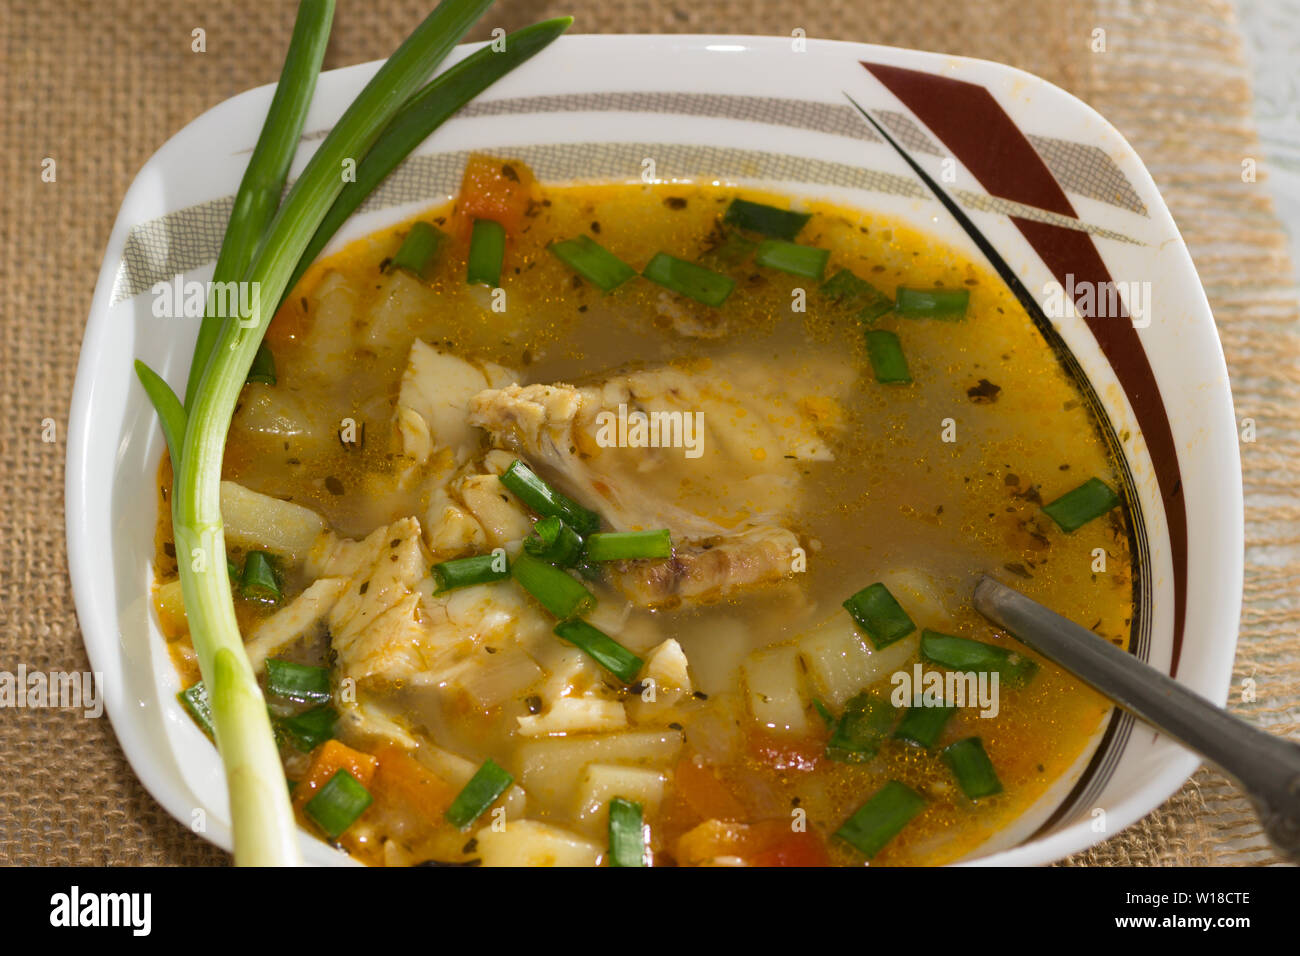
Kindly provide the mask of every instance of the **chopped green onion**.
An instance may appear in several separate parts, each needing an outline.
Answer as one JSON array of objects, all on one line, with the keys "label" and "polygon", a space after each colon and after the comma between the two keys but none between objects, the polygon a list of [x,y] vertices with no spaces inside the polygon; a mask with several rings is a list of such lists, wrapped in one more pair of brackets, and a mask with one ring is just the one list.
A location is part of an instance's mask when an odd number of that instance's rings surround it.
[{"label": "chopped green onion", "polygon": [[328,668],[297,663],[276,658],[266,659],[266,690],[268,695],[302,703],[324,703],[331,699],[330,673]]},{"label": "chopped green onion", "polygon": [[509,563],[504,553],[491,553],[442,562],[432,566],[432,574],[437,586],[434,593],[439,594],[455,589],[502,580],[510,576]]},{"label": "chopped green onion", "polygon": [[273,352],[263,341],[260,345],[246,378],[246,382],[270,385],[275,385],[277,381],[276,369]]},{"label": "chopped green onion", "polygon": [[505,248],[505,229],[500,223],[487,219],[476,219],[473,224],[468,256],[466,280],[469,285],[482,284],[494,288],[499,287]]},{"label": "chopped green onion", "polygon": [[511,568],[511,574],[517,582],[557,618],[564,620],[586,613],[595,605],[596,598],[584,585],[565,571],[524,552],[518,555]]},{"label": "chopped green onion", "polygon": [[524,548],[527,553],[549,563],[562,567],[573,567],[582,556],[584,540],[558,516],[552,515],[541,519],[534,524],[532,532],[524,541]]},{"label": "chopped green onion", "polygon": [[619,797],[610,800],[608,807],[608,825],[609,863],[610,867],[643,867],[645,863],[645,836],[642,807],[639,803],[632,802]]},{"label": "chopped green onion", "polygon": [[920,650],[922,658],[945,668],[959,672],[998,673],[1001,681],[1012,687],[1022,686],[1030,680],[1038,670],[1038,665],[1032,660],[1011,650],[969,639],[945,634],[927,629],[923,631],[920,644]]},{"label": "chopped green onion", "polygon": [[190,687],[178,693],[178,699],[203,732],[210,737],[214,737],[214,730],[209,700],[203,682],[199,681]]},{"label": "chopped green onion", "polygon": [[673,556],[670,532],[667,528],[632,532],[616,532],[591,534],[586,540],[585,557],[596,562],[650,558],[667,558]]},{"label": "chopped green onion", "polygon": [[760,243],[755,254],[755,260],[758,265],[775,269],[810,279],[821,280],[830,256],[829,250],[811,246],[801,245],[779,239],[767,239]]},{"label": "chopped green onion", "polygon": [[555,516],[560,518],[580,535],[588,535],[600,527],[600,516],[573,501],[551,487],[520,461],[516,459],[500,478],[501,483],[533,511],[545,517]]},{"label": "chopped green onion", "polygon": [[734,199],[729,205],[724,217],[724,223],[783,240],[792,240],[812,216],[808,213],[801,213],[741,199]]},{"label": "chopped green onion", "polygon": [[965,796],[974,800],[1000,793],[1003,787],[987,754],[980,738],[976,736],[957,741],[944,749],[942,753],[944,759],[951,769]]},{"label": "chopped green onion", "polygon": [[455,798],[445,813],[445,818],[459,829],[465,829],[487,810],[513,783],[513,776],[489,758],[484,763]]},{"label": "chopped green onion", "polygon": [[315,231],[284,291],[287,295],[342,225],[374,189],[408,154],[468,101],[551,43],[571,25],[572,17],[561,17],[537,23],[505,36],[499,49],[496,44],[486,45],[438,75],[404,105],[357,165],[355,181],[346,184]]},{"label": "chopped green onion", "polygon": [[881,743],[889,732],[894,719],[893,708],[888,702],[882,701],[864,692],[848,700],[841,716],[832,726],[832,732],[826,747],[826,756],[830,759],[842,762],[859,763],[867,761],[878,752]]},{"label": "chopped green onion", "polygon": [[829,730],[834,730],[836,723],[836,719],[824,702],[815,697],[812,702],[815,709]]},{"label": "chopped green onion", "polygon": [[387,272],[400,268],[420,278],[425,278],[436,253],[446,239],[446,235],[426,221],[418,221],[413,224],[398,250],[387,265]]},{"label": "chopped green onion", "polygon": [[918,706],[914,705],[907,708],[902,719],[893,734],[894,738],[904,740],[926,748],[933,747],[947,722],[956,710],[954,706]]},{"label": "chopped green onion", "polygon": [[339,769],[303,807],[304,813],[332,839],[336,839],[350,827],[373,802],[373,798],[363,785],[346,769]]},{"label": "chopped green onion", "polygon": [[1087,523],[1107,513],[1121,502],[1118,495],[1105,483],[1094,477],[1041,508],[1063,532],[1070,533]]},{"label": "chopped green onion", "polygon": [[923,289],[900,287],[896,290],[896,300],[895,309],[899,315],[911,318],[926,318],[948,320],[958,320],[965,317],[969,301],[969,290]]},{"label": "chopped green onion", "polygon": [[876,649],[882,649],[915,631],[915,624],[894,598],[883,583],[877,582],[850,597],[843,604],[855,621],[871,640]]},{"label": "chopped green onion", "polygon": [[241,571],[238,565],[231,559],[228,556],[226,560],[228,575],[232,586],[237,586],[241,576]]},{"label": "chopped green onion", "polygon": [[580,235],[572,239],[553,243],[547,248],[558,258],[581,276],[607,293],[636,275],[636,271],[616,256],[609,252],[588,236]]},{"label": "chopped green onion", "polygon": [[913,382],[897,335],[892,331],[873,329],[865,332],[869,357],[877,382],[883,384],[907,384]]},{"label": "chopped green onion", "polygon": [[580,619],[570,619],[557,624],[553,631],[556,635],[576,646],[625,684],[632,684],[645,663],[640,658],[595,627]]},{"label": "chopped green onion", "polygon": [[858,319],[868,324],[894,308],[893,301],[869,282],[862,279],[848,269],[842,268],[820,286],[820,292],[838,305],[855,312]]},{"label": "chopped green onion", "polygon": [[645,267],[642,274],[645,278],[673,291],[710,306],[720,306],[727,298],[736,284],[733,279],[702,266],[664,253],[657,253]]},{"label": "chopped green onion", "polygon": [[267,554],[261,551],[250,551],[246,556],[240,580],[240,594],[246,599],[266,603],[278,603],[281,598],[281,591],[276,570]]},{"label": "chopped green onion", "polygon": [[277,727],[297,749],[303,752],[309,752],[322,743],[332,738],[338,714],[330,705],[322,704],[294,716],[282,719],[277,722]]},{"label": "chopped green onion", "polygon": [[925,798],[898,780],[890,780],[835,832],[835,836],[853,846],[869,858],[873,857],[917,815],[925,805]]}]

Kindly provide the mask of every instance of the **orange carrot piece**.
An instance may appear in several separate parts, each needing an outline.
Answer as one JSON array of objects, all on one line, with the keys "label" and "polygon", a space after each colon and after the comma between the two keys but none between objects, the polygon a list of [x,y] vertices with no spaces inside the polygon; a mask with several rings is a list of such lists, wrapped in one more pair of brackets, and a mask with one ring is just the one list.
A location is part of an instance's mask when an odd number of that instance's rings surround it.
[{"label": "orange carrot piece", "polygon": [[334,738],[316,747],[307,773],[293,789],[293,801],[296,807],[301,809],[338,770],[345,769],[364,786],[369,788],[379,765],[377,757],[349,748]]}]

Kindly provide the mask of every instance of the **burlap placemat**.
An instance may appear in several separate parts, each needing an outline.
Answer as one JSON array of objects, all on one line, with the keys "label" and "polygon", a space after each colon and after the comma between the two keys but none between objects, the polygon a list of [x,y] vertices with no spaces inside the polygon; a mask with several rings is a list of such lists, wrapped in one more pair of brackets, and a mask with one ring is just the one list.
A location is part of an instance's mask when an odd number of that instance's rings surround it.
[{"label": "burlap placemat", "polygon": [[[501,0],[470,38],[562,13],[575,14],[579,32],[720,32],[791,35],[870,41],[992,58],[1028,69],[1076,93],[1113,121],[1147,160],[1185,235],[1212,301],[1228,357],[1239,417],[1255,419],[1259,440],[1242,446],[1248,499],[1246,601],[1233,693],[1233,708],[1251,720],[1295,736],[1300,696],[1296,545],[1300,543],[1300,508],[1292,475],[1300,464],[1296,299],[1283,237],[1262,182],[1242,183],[1242,161],[1253,158],[1266,174],[1250,118],[1250,91],[1231,4],[1222,0],[823,0],[806,8],[748,0]],[[0,188],[0,375],[0,670],[86,670],[66,569],[62,496],[65,425],[81,335],[107,236],[125,190],[139,167],[169,136],[205,109],[244,89],[276,79],[292,21],[292,3],[221,0],[125,0],[32,4],[0,0],[0,128],[3,132]],[[0,862],[21,864],[221,864],[228,858],[172,820],[137,783],[106,720],[85,720],[72,710],[0,710]],[[1070,862],[1137,865],[1266,862],[1274,860],[1241,793],[1219,775],[1204,769],[1174,798],[1139,824]],[[327,68],[386,56],[427,10],[432,0],[340,0]],[[207,53],[191,53],[191,30],[206,30]],[[1254,703],[1239,700],[1246,677],[1258,687]],[[42,182],[42,162],[55,159],[57,181]],[[56,423],[56,441],[42,441],[45,418]],[[1094,52],[1095,30],[1105,30],[1105,52]]]}]

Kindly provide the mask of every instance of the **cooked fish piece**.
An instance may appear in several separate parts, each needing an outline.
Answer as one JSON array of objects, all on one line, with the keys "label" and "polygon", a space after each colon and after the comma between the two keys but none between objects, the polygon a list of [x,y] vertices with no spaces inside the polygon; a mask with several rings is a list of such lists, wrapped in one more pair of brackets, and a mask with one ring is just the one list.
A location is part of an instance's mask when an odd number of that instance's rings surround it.
[{"label": "cooked fish piece", "polygon": [[315,633],[322,624],[348,584],[347,579],[326,577],[316,580],[290,603],[259,624],[252,632],[245,644],[245,649],[254,672],[260,672],[267,658],[280,653]]},{"label": "cooked fish piece", "polygon": [[686,603],[706,603],[718,600],[737,590],[781,580],[793,573],[793,559],[800,540],[792,531],[777,527],[758,527],[737,534],[711,537],[702,541],[675,544],[672,558],[622,562],[612,569],[611,581],[634,604],[644,607],[674,607]]},{"label": "cooked fish piece", "polygon": [[421,527],[416,518],[405,518],[377,530],[362,541],[335,541],[312,560],[329,577],[346,577],[349,582],[329,612],[328,624],[341,675],[363,683],[394,684],[429,674],[439,683],[451,682],[459,670],[472,665],[482,646],[504,647],[521,640],[532,642],[539,631],[549,630],[549,622],[509,580],[435,595],[430,561],[421,544]]},{"label": "cooked fish piece", "polygon": [[453,466],[463,465],[479,446],[479,436],[467,420],[470,399],[485,388],[503,386],[518,379],[515,372],[490,362],[475,363],[435,348],[418,339],[411,346],[406,370],[402,378],[397,405],[396,420],[405,453],[419,464],[426,463],[436,452],[447,449]]},{"label": "cooked fish piece", "polygon": [[557,640],[551,632],[554,621],[510,580],[435,594],[417,520],[409,517],[377,530],[362,541],[324,541],[311,555],[311,567],[329,576],[322,580],[346,582],[327,616],[340,677],[353,679],[362,690],[398,690],[435,702],[446,689],[460,689],[478,706],[494,706],[507,698],[520,698],[532,684],[541,705],[538,716],[519,719],[519,732],[526,736],[611,730],[626,726],[626,716],[616,691],[606,685],[603,672],[586,654]]},{"label": "cooked fish piece", "polygon": [[428,503],[425,513],[426,543],[439,560],[499,547],[522,540],[532,529],[532,519],[527,509],[499,480],[500,462],[489,455],[482,463],[470,462],[450,477],[439,471],[430,475],[426,483]]},{"label": "cooked fish piece", "polygon": [[842,418],[840,402],[855,376],[850,362],[842,357],[816,353],[791,362],[788,357],[763,359],[751,354],[736,354],[614,375],[592,385],[535,384],[486,389],[471,399],[469,421],[490,431],[495,441],[525,454],[579,500],[598,511],[616,531],[668,526],[681,539],[697,539],[783,523],[798,511],[801,476],[806,462],[831,459],[830,441]]}]

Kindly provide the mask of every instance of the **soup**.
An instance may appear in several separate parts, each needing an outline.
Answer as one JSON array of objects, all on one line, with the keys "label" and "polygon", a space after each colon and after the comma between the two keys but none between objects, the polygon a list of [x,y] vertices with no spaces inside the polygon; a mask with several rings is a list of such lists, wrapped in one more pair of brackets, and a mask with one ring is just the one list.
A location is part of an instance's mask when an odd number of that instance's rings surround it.
[{"label": "soup", "polygon": [[[711,184],[539,185],[520,162],[475,155],[456,201],[355,242],[314,265],[277,312],[265,339],[274,365],[246,386],[226,444],[222,505],[237,608],[250,659],[264,683],[302,825],[374,865],[902,865],[947,863],[975,852],[1033,808],[1085,756],[1109,714],[1107,702],[979,617],[968,598],[979,575],[990,572],[1123,647],[1132,617],[1131,555],[1115,470],[1089,409],[1024,311],[993,273],[897,222],[860,210]],[[156,605],[192,711],[202,723],[205,704],[181,604],[166,506],[158,530]]]}]

